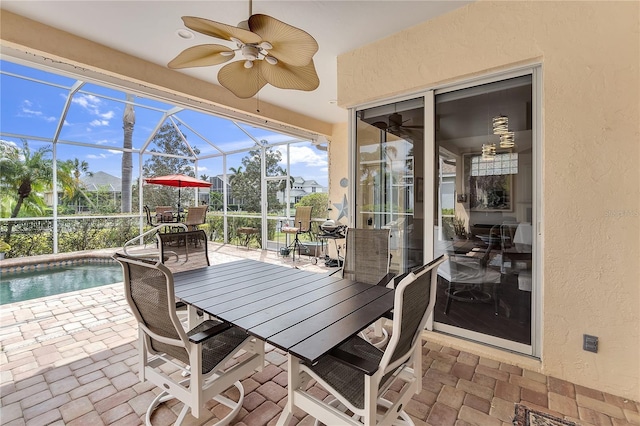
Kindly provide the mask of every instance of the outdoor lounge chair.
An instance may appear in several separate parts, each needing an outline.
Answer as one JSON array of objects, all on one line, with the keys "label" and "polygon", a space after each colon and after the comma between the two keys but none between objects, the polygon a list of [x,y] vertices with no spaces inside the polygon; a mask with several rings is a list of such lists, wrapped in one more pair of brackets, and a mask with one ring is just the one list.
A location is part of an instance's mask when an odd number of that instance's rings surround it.
[{"label": "outdoor lounge chair", "polygon": [[[414,424],[404,410],[412,395],[422,392],[422,354],[421,335],[435,302],[436,269],[445,259],[441,257],[407,274],[399,283],[395,290],[393,331],[385,351],[380,350],[358,336],[354,336],[321,358],[312,365],[306,364],[289,354],[289,392],[288,403],[278,425],[286,423],[291,417],[295,408],[303,410],[326,425],[343,425]],[[307,386],[310,380],[314,380],[329,392],[329,397],[321,399]],[[386,400],[382,396],[394,385],[394,395],[392,401]]]},{"label": "outdoor lounge chair", "polygon": [[[347,228],[345,236],[346,247],[342,272],[342,277],[348,279],[373,285],[386,285],[395,274],[389,274],[390,254],[389,246],[390,240],[390,229]],[[388,333],[382,326],[382,319],[375,323],[374,337],[383,338],[375,343],[375,347],[383,347],[388,340]],[[366,338],[365,332],[362,336]]]},{"label": "outdoor lounge chair", "polygon": [[[139,342],[139,377],[142,382],[148,380],[163,390],[151,403],[146,413],[146,424],[150,426],[152,413],[159,404],[174,398],[180,400],[184,405],[175,424],[181,424],[188,411],[201,422],[205,419],[205,403],[213,398],[232,409],[217,425],[229,424],[241,409],[245,393],[240,381],[264,365],[264,345],[238,328],[229,324],[210,320],[206,320],[193,329],[185,331],[176,315],[173,276],[170,270],[160,263],[115,254],[113,258],[123,266],[125,293],[130,309],[138,322]],[[240,391],[237,403],[220,394],[231,386],[235,386]],[[241,359],[234,359],[241,351],[246,351]],[[171,374],[183,370],[183,376]]]}]

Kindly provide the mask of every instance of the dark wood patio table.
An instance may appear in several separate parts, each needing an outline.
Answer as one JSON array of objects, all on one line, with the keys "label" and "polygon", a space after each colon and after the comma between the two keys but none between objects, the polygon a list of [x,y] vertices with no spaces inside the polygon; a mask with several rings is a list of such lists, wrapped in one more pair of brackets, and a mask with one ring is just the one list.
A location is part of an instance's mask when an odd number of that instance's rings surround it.
[{"label": "dark wood patio table", "polygon": [[318,358],[381,317],[393,308],[394,294],[392,289],[356,282],[341,278],[253,260],[241,260],[178,273],[174,275],[175,294],[181,301],[214,317],[233,324],[245,330],[250,334],[279,348],[307,362],[315,362]]}]

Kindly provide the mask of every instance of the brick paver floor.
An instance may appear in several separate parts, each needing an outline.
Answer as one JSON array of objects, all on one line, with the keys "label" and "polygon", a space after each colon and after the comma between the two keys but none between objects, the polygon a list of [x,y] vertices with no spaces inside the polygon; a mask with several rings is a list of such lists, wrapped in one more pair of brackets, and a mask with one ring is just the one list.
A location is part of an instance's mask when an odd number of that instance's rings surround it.
[{"label": "brick paver floor", "polygon": [[[1,392],[0,425],[143,425],[146,408],[159,390],[147,383],[140,383],[137,376],[136,324],[124,299],[121,283],[71,293],[7,305],[0,306],[0,374]],[[423,390],[405,407],[417,426],[512,425],[514,405],[521,402],[532,408],[587,426],[640,425],[640,403],[632,401],[523,369],[424,341],[423,350]],[[287,399],[286,355],[267,344],[265,369],[243,380],[246,399],[234,424],[242,426],[274,425]],[[212,245],[211,260],[215,263],[246,257],[282,263],[275,254],[235,247]],[[176,402],[159,406],[152,419],[154,425],[168,425],[174,422],[182,405]],[[227,412],[225,407],[213,401],[208,405],[212,418],[204,424],[212,424]],[[297,411],[291,424],[311,425],[315,419]],[[323,269],[303,259],[297,263],[298,267]],[[313,390],[322,399],[328,394],[317,385]],[[392,399],[397,389],[392,388],[387,396]],[[185,423],[194,424],[192,417]]]}]

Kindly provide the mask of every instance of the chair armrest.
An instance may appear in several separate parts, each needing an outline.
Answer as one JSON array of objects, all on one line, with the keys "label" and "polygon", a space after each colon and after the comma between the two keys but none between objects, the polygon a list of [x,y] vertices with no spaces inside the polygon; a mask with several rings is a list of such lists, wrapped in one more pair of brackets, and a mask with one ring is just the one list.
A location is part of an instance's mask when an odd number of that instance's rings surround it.
[{"label": "chair armrest", "polygon": [[380,286],[387,287],[388,284],[392,281],[395,276],[395,273],[390,272],[388,273],[375,285]]},{"label": "chair armrest", "polygon": [[339,348],[340,347],[336,347],[329,352],[330,355],[337,359],[337,360],[358,370],[369,376],[373,375],[377,371],[379,364]]},{"label": "chair armrest", "polygon": [[199,332],[189,337],[189,341],[195,344],[199,344],[212,337],[232,327],[232,325],[228,323],[220,323],[208,329]]}]

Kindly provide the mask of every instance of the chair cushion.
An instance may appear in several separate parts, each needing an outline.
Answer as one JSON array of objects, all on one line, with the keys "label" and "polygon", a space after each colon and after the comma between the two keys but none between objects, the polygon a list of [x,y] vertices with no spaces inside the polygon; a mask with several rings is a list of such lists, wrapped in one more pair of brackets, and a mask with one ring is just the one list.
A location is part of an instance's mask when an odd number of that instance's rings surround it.
[{"label": "chair cushion", "polygon": [[[358,408],[364,408],[364,379],[365,373],[343,362],[329,353],[319,359],[315,365],[309,367],[312,371],[324,380],[335,389],[347,400],[353,405]],[[383,352],[356,335],[338,347],[342,350],[368,360],[378,365],[382,357]]]},{"label": "chair cushion", "polygon": [[[202,347],[202,374],[207,374],[221,362],[226,357],[235,351],[240,344],[248,337],[247,333],[237,327],[233,326],[205,341]],[[219,324],[217,321],[207,320],[190,330],[187,334],[191,336],[215,326]]]}]

